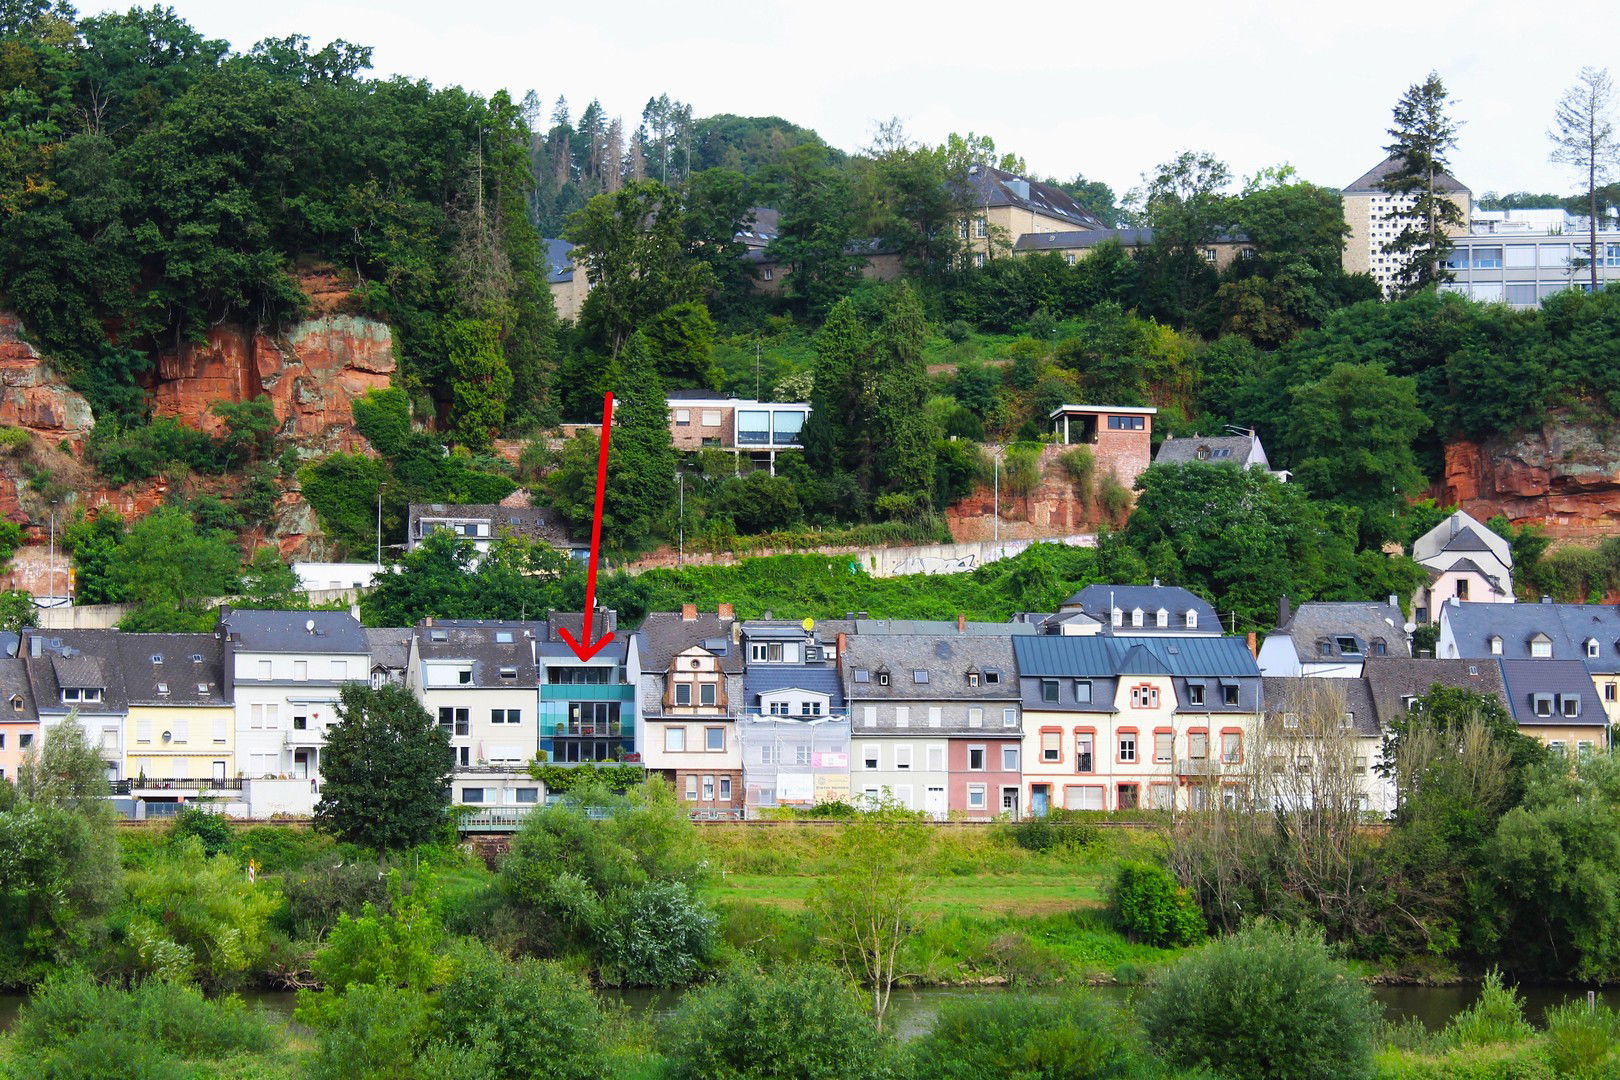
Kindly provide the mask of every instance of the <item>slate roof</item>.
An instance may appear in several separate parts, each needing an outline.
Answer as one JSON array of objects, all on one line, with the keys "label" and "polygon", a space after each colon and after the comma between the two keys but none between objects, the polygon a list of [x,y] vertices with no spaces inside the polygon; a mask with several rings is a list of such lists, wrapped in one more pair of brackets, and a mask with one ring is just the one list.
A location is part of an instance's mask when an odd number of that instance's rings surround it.
[{"label": "slate roof", "polygon": [[749,664],[744,675],[745,708],[758,711],[760,694],[776,690],[794,688],[829,695],[829,708],[842,710],[845,700],[837,668],[831,663],[806,665],[780,664]]},{"label": "slate roof", "polygon": [[408,512],[408,535],[413,542],[425,536],[423,518],[442,517],[488,521],[493,536],[514,536],[565,548],[571,546],[569,534],[559,515],[553,509],[542,507],[510,507],[497,504],[479,504],[411,503]]},{"label": "slate roof", "polygon": [[704,648],[718,656],[718,670],[728,674],[737,674],[743,671],[743,651],[740,644],[733,644],[731,634],[735,619],[730,617],[722,618],[716,613],[699,613],[692,621],[683,621],[680,612],[654,612],[647,615],[640,628],[639,655],[643,673],[664,675],[675,656],[695,646]]},{"label": "slate roof", "polygon": [[385,627],[381,628],[363,628],[369,647],[372,667],[393,671],[403,671],[407,667],[410,643],[414,630],[408,627]]},{"label": "slate roof", "polygon": [[1443,551],[1471,551],[1490,552],[1491,548],[1472,527],[1464,527],[1451,536],[1441,549]]},{"label": "slate roof", "polygon": [[[539,624],[531,622],[485,620],[436,620],[431,625],[423,624],[415,628],[418,654],[425,661],[470,662],[472,669],[472,687],[486,689],[535,687],[539,682],[532,643]],[[504,678],[499,674],[502,668],[515,669],[513,678]],[[497,635],[510,637],[511,641],[497,641]],[[434,640],[441,635],[445,640]]]},{"label": "slate roof", "polygon": [[[1580,661],[1504,659],[1501,664],[1510,710],[1520,725],[1561,726],[1590,726],[1600,731],[1607,726],[1607,718],[1586,667]],[[1534,709],[1534,698],[1537,693],[1554,695],[1553,715],[1549,717],[1536,716]],[[1574,694],[1580,701],[1579,716],[1573,717],[1562,716],[1561,697]]]},{"label": "slate roof", "polygon": [[[1166,437],[1154,458],[1154,464],[1180,464],[1203,461],[1215,463],[1230,463],[1245,467],[1257,450],[1258,438],[1250,435],[1241,436],[1193,437]],[[1264,460],[1263,451],[1258,451],[1258,459]]]},{"label": "slate roof", "polygon": [[542,241],[545,246],[544,259],[546,264],[548,284],[559,284],[571,281],[577,269],[569,254],[575,246],[571,242],[558,238],[547,238]]},{"label": "slate roof", "polygon": [[[1489,642],[1492,636],[1502,637],[1501,660],[1530,659],[1530,639],[1541,632],[1551,640],[1552,660],[1581,660],[1592,674],[1620,673],[1620,608],[1611,605],[1543,604],[1446,603],[1440,613],[1449,630],[1449,638],[1460,657],[1493,657]],[[1598,657],[1588,659],[1584,644],[1589,638],[1598,641]]]},{"label": "slate roof", "polygon": [[1078,203],[1072,196],[1053,185],[1025,179],[1007,171],[981,164],[969,167],[967,178],[972,204],[977,207],[1013,206],[1072,222],[1081,229],[1090,230],[1102,228],[1103,223]]},{"label": "slate roof", "polygon": [[[1381,181],[1396,170],[1397,164],[1395,156],[1391,155],[1359,177],[1342,190],[1346,194],[1385,194]],[[1444,192],[1455,192],[1470,193],[1468,189],[1448,173],[1443,172],[1436,178],[1436,190]]]},{"label": "slate roof", "polygon": [[[61,669],[71,681],[68,685],[84,688],[86,679],[101,678],[99,685],[104,691],[103,702],[88,704],[83,711],[99,714],[127,712],[127,704],[123,679],[106,679],[107,672],[117,670],[120,665],[120,632],[115,630],[30,631],[24,642],[25,661],[36,708],[54,713],[69,711],[73,706],[61,700],[62,685],[58,680],[58,661],[65,661]],[[31,655],[33,640],[39,640],[42,652],[40,656]],[[87,659],[92,662],[87,664],[74,662]]]},{"label": "slate roof", "polygon": [[1037,628],[1025,624],[969,621],[960,626],[953,620],[909,620],[857,619],[852,622],[853,636],[955,636],[978,637],[1007,637],[1018,634],[1034,634]]},{"label": "slate roof", "polygon": [[1496,697],[1506,709],[1508,705],[1500,664],[1493,659],[1441,659],[1375,657],[1366,659],[1361,680],[1334,680],[1339,681],[1365,681],[1382,724],[1387,728],[1407,711],[1407,698],[1422,697],[1435,685],[1465,689]]},{"label": "slate roof", "polygon": [[[542,625],[543,635],[537,639],[535,649],[538,656],[554,659],[566,658],[577,660],[570,645],[561,637],[559,630],[566,627],[578,642],[584,643],[581,635],[584,619],[583,613],[550,612]],[[625,661],[628,657],[629,642],[634,635],[618,631],[617,612],[611,609],[597,609],[592,620],[592,641],[599,640],[605,632],[614,632],[614,638],[592,657],[592,661]]]},{"label": "slate roof", "polygon": [[[0,658],[0,722],[36,722],[38,717],[32,689],[28,679],[27,664],[22,658]],[[20,709],[13,706],[13,699],[20,699]]]},{"label": "slate roof", "polygon": [[[223,608],[220,619],[221,630],[236,635],[240,652],[275,653],[367,654],[369,647],[367,637],[357,620],[347,612],[323,611],[260,611]],[[315,625],[313,634],[305,626],[311,622]]]},{"label": "slate roof", "polygon": [[[886,636],[858,635],[847,640],[843,663],[846,696],[852,699],[933,700],[1015,700],[1020,696],[1011,636],[953,636]],[[875,672],[886,669],[890,674],[888,685],[880,685]],[[978,672],[978,686],[969,686],[968,671]],[[927,682],[917,683],[915,671],[925,671]],[[992,684],[986,677],[987,671],[997,678]]]},{"label": "slate roof", "polygon": [[191,706],[227,706],[232,703],[224,688],[222,642],[213,634],[141,634],[125,635],[120,641],[120,664],[117,678],[123,685],[127,703],[132,704]]},{"label": "slate roof", "polygon": [[[1288,621],[1273,632],[1290,637],[1301,664],[1333,663],[1342,659],[1357,662],[1374,655],[1374,641],[1382,639],[1388,656],[1410,657],[1410,649],[1404,630],[1404,617],[1398,607],[1385,603],[1345,602],[1307,602],[1293,611]],[[1357,652],[1342,651],[1337,639],[1341,637],[1354,638]],[[1329,652],[1324,655],[1319,646],[1325,640],[1329,645]]]},{"label": "slate roof", "polygon": [[1258,677],[1259,670],[1243,639],[1232,637],[1193,637],[1061,636],[1044,635],[1011,639],[1021,677],[1110,677],[1122,674],[1162,674],[1228,678]]},{"label": "slate roof", "polygon": [[[1361,737],[1376,737],[1382,734],[1381,717],[1365,679],[1334,679],[1283,677],[1264,677],[1262,681],[1265,712],[1270,716],[1301,711],[1303,701],[1324,701],[1322,694],[1342,696],[1343,708],[1352,714],[1355,734]],[[1287,729],[1279,728],[1278,733],[1286,734]]]},{"label": "slate roof", "polygon": [[[1093,584],[1081,589],[1063,602],[1063,614],[1077,608],[1103,624],[1106,633],[1112,630],[1119,633],[1163,633],[1167,631],[1150,625],[1135,627],[1130,625],[1130,612],[1139,607],[1147,614],[1163,609],[1169,611],[1169,631],[1185,630],[1185,612],[1190,609],[1197,613],[1197,631],[1214,634],[1220,631],[1219,617],[1211,604],[1187,590],[1178,586]],[[1124,612],[1126,625],[1116,628],[1111,627],[1111,610],[1115,606]]]}]

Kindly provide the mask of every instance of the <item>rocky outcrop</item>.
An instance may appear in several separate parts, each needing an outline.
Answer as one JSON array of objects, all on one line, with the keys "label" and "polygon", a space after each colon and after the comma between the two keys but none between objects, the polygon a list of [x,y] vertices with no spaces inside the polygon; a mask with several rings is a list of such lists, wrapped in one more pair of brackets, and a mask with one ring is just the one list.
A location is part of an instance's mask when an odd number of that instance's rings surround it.
[{"label": "rocky outcrop", "polygon": [[1445,503],[1454,503],[1482,521],[1500,514],[1517,524],[1539,524],[1556,536],[1582,536],[1620,531],[1620,429],[1576,419],[1564,412],[1551,416],[1541,428],[1481,441],[1457,441],[1446,446],[1443,490],[1437,496]]},{"label": "rocky outcrop", "polygon": [[980,485],[973,493],[945,509],[945,515],[952,537],[959,542],[1022,539],[1051,539],[1092,532],[1104,517],[1093,496],[1080,490],[1067,473],[1060,459],[1073,446],[1049,445],[1041,450],[1039,483],[1026,495],[1012,495],[1004,479],[999,498],[1001,523],[998,530],[995,519],[997,500],[994,485]]},{"label": "rocky outcrop", "polygon": [[240,402],[265,395],[271,399],[279,425],[279,435],[307,451],[323,453],[361,448],[365,441],[353,430],[352,399],[372,389],[388,386],[396,366],[388,325],[357,315],[331,314],[293,324],[284,334],[252,333],[237,326],[223,325],[211,329],[207,342],[160,354],[151,392],[154,414],[178,418],[185,423],[217,434],[222,423],[211,409],[220,401]]},{"label": "rocky outcrop", "polygon": [[54,446],[65,440],[76,447],[82,444],[94,422],[90,405],[84,397],[70,388],[56,370],[22,337],[18,319],[10,313],[0,311],[0,425],[24,429]]}]

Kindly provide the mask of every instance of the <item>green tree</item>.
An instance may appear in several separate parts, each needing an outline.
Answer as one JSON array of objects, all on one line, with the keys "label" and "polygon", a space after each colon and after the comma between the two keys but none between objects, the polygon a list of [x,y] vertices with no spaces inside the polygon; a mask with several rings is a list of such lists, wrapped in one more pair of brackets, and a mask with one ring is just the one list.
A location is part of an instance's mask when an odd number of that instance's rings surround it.
[{"label": "green tree", "polygon": [[1588,248],[1586,260],[1592,292],[1600,290],[1597,233],[1599,225],[1599,190],[1620,163],[1620,143],[1615,134],[1612,112],[1614,105],[1613,82],[1607,70],[1583,66],[1574,85],[1564,93],[1555,110],[1555,126],[1548,134],[1554,146],[1552,161],[1577,169],[1584,177],[1588,223]]},{"label": "green tree", "polygon": [[1380,1013],[1367,988],[1324,944],[1320,932],[1310,928],[1283,929],[1263,923],[1183,955],[1154,978],[1138,1010],[1150,1043],[1174,1066],[1262,1080],[1314,1080],[1325,1077],[1359,1078],[1372,1076],[1373,1039]]},{"label": "green tree", "polygon": [[[645,548],[662,532],[673,502],[676,460],[669,425],[668,401],[646,338],[638,333],[629,340],[620,359],[620,373],[615,388],[615,420],[609,447],[606,499],[603,508],[603,542],[612,549],[630,551]],[[591,501],[594,505],[594,469],[591,474]],[[582,515],[573,520],[589,520]]]},{"label": "green tree", "polygon": [[1416,463],[1412,447],[1417,436],[1430,426],[1417,403],[1416,385],[1413,379],[1390,375],[1378,364],[1336,364],[1319,380],[1293,389],[1293,414],[1285,436],[1299,479],[1321,498],[1336,498],[1362,510],[1361,530],[1371,540],[1391,539],[1397,526],[1396,516],[1407,496],[1422,486],[1424,478]]},{"label": "green tree", "polygon": [[1153,229],[1153,240],[1141,257],[1140,294],[1144,310],[1177,326],[1184,326],[1215,289],[1215,274],[1203,253],[1232,222],[1233,202],[1224,192],[1232,180],[1228,166],[1210,154],[1187,150],[1143,177],[1143,187],[1132,194],[1143,222]]},{"label": "green tree", "polygon": [[256,550],[242,575],[242,586],[236,603],[242,608],[258,610],[299,610],[308,606],[308,599],[301,589],[299,580],[289,565],[283,562],[276,548],[264,545]]},{"label": "green tree", "polygon": [[451,760],[447,736],[407,688],[390,684],[374,689],[362,683],[348,683],[341,689],[335,724],[329,727],[322,757],[324,781],[314,817],[318,826],[342,839],[386,853],[426,842],[444,833]]},{"label": "green tree", "polygon": [[1205,927],[1201,912],[1190,894],[1177,883],[1173,875],[1163,867],[1144,863],[1124,863],[1119,867],[1110,897],[1110,911],[1120,927],[1133,938],[1162,948],[1193,944],[1204,936]]},{"label": "green tree", "polygon": [[666,389],[713,389],[718,387],[720,376],[713,357],[716,327],[706,307],[698,302],[685,302],[660,312],[645,325],[645,334],[660,377]]},{"label": "green tree", "polygon": [[453,435],[460,444],[475,450],[486,449],[505,419],[506,407],[513,385],[512,371],[501,351],[497,326],[484,320],[458,320],[449,327],[449,360],[452,373],[453,415]]},{"label": "green tree", "polygon": [[1401,229],[1385,248],[1403,259],[1397,278],[1403,293],[1410,295],[1451,279],[1445,263],[1452,249],[1451,230],[1466,227],[1462,210],[1443,186],[1450,151],[1455,147],[1458,124],[1446,113],[1450,97],[1439,75],[1431,71],[1423,82],[1410,86],[1394,107],[1394,126],[1387,131],[1393,141],[1385,149],[1395,160],[1395,166],[1380,183],[1383,190],[1397,198],[1395,213]]},{"label": "green tree", "polygon": [[769,976],[738,969],[723,981],[689,994],[670,1021],[669,1070],[674,1080],[835,1080],[856,1075],[880,1080],[900,1076],[891,1043],[878,1031],[855,989],[832,970],[801,965]]},{"label": "green tree", "polygon": [[920,301],[909,284],[902,282],[894,288],[885,316],[872,337],[878,356],[872,420],[876,445],[877,493],[913,496],[924,506],[930,501],[933,466],[933,433],[924,410],[929,391],[923,354],[929,332]]},{"label": "green tree", "polygon": [[594,1080],[610,1075],[601,1033],[605,1018],[588,985],[560,964],[529,959],[509,960],[478,946],[457,953],[455,971],[439,993],[437,1019],[445,1037],[461,1047],[484,1048],[488,1054],[487,1076],[511,1080],[545,1077],[555,1080]]},{"label": "green tree", "polygon": [[787,270],[783,290],[802,313],[816,319],[823,316],[858,283],[862,257],[852,250],[857,236],[851,195],[846,175],[829,162],[830,150],[818,144],[804,144],[788,151],[775,181],[782,191],[778,235],[767,245],[766,255]]},{"label": "green tree", "polygon": [[118,548],[117,559],[110,570],[113,587],[123,596],[138,597],[143,610],[153,614],[178,611],[183,615],[200,613],[204,599],[234,594],[238,587],[240,562],[231,537],[221,532],[197,532],[190,516],[174,507],[162,507],[134,525]]}]

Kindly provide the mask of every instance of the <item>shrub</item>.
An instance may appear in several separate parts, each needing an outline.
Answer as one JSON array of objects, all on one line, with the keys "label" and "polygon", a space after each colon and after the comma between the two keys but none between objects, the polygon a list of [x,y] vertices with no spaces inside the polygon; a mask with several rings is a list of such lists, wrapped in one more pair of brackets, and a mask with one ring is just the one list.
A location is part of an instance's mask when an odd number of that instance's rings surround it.
[{"label": "shrub", "polygon": [[1111,472],[1102,476],[1098,486],[1097,498],[1103,512],[1111,521],[1119,522],[1130,509],[1132,500],[1131,492]]},{"label": "shrub", "polygon": [[201,844],[204,852],[209,856],[221,854],[230,848],[234,839],[231,827],[222,815],[187,806],[177,814],[169,835],[169,843],[178,844],[188,837],[196,837]]},{"label": "shrub", "polygon": [[603,1019],[595,997],[577,976],[555,963],[532,960],[509,961],[478,945],[460,950],[456,971],[439,995],[439,1027],[452,1044],[478,1053],[488,1062],[486,1076],[522,1080],[537,1076],[553,1080],[588,1080],[606,1075],[602,1035]]},{"label": "shrub", "polygon": [[1533,1029],[1524,1017],[1522,1000],[1514,988],[1504,987],[1499,970],[1493,969],[1486,974],[1479,999],[1468,1009],[1453,1017],[1447,1028],[1447,1034],[1452,1041],[1461,1045],[1474,1045],[1521,1041],[1533,1035]]},{"label": "shrub", "polygon": [[372,863],[345,861],[284,874],[282,884],[287,904],[282,918],[284,928],[297,939],[311,941],[322,940],[343,915],[357,916],[368,903],[386,912],[388,903],[387,879],[377,865]]},{"label": "shrub", "polygon": [[942,336],[952,343],[961,343],[970,339],[972,335],[972,327],[965,320],[955,319],[945,323],[940,329]]},{"label": "shrub", "polygon": [[632,889],[620,890],[607,897],[594,931],[599,942],[603,980],[611,984],[670,987],[692,982],[713,950],[717,918],[681,882],[652,882]]},{"label": "shrub", "polygon": [[1061,454],[1058,460],[1064,472],[1076,489],[1077,494],[1083,499],[1090,500],[1095,473],[1095,459],[1089,447],[1077,446]]},{"label": "shrub", "polygon": [[31,445],[32,439],[31,433],[25,429],[0,425],[0,454],[8,455],[14,455],[26,449]]},{"label": "shrub", "polygon": [[356,428],[381,455],[393,456],[403,449],[411,433],[410,402],[404,391],[394,387],[372,389],[351,403]]},{"label": "shrub", "polygon": [[1032,443],[1017,443],[1007,449],[1003,457],[1001,472],[1001,487],[1003,494],[1018,497],[1026,496],[1032,493],[1039,484],[1041,478],[1040,461],[1040,445]]},{"label": "shrub", "polygon": [[1171,1064],[1259,1080],[1313,1080],[1330,1077],[1352,1080],[1371,1075],[1373,1036],[1379,1013],[1368,991],[1330,951],[1315,928],[1283,929],[1263,922],[1183,956],[1153,979],[1139,1007],[1139,1017],[1149,1040]]},{"label": "shrub", "polygon": [[1205,928],[1202,913],[1189,891],[1180,887],[1169,870],[1156,865],[1134,862],[1120,864],[1110,898],[1110,910],[1118,926],[1134,940],[1160,947],[1189,945],[1203,937]]},{"label": "shrub", "polygon": [[722,982],[689,995],[672,1018],[669,1030],[669,1078],[676,1080],[834,1080],[857,1076],[879,1080],[898,1076],[892,1044],[878,1031],[859,993],[837,973],[825,967],[804,966],[769,975],[740,970]]},{"label": "shrub", "polygon": [[950,1002],[942,1008],[932,1030],[909,1047],[914,1076],[940,1080],[972,1080],[995,1076],[1026,1080],[1098,1080],[1139,1075],[1140,1050],[1132,1045],[1131,1032],[1116,1010],[1080,993],[1071,993],[1055,1001],[1014,994],[994,994],[972,1000]]},{"label": "shrub", "polygon": [[420,990],[360,984],[339,995],[301,991],[296,1018],[317,1031],[317,1049],[305,1063],[310,1080],[395,1080],[402,1075],[402,1064],[413,1060],[429,1027],[428,1001]]},{"label": "shrub", "polygon": [[1545,1017],[1547,1031],[1545,1039],[1547,1058],[1558,1076],[1590,1080],[1608,1079],[1620,1074],[1620,1014],[1605,1006],[1589,1007],[1585,1002],[1572,1002],[1548,1008]]}]

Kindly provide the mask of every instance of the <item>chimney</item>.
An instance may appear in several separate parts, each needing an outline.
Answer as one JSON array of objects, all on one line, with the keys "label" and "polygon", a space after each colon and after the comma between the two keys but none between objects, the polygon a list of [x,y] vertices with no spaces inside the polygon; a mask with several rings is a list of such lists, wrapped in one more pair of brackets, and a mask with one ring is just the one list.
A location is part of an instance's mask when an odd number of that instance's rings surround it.
[{"label": "chimney", "polygon": [[1540,600],[1540,603],[1545,604],[1552,604],[1552,598],[1548,595],[1543,595]]},{"label": "chimney", "polygon": [[681,622],[688,622],[695,621],[697,614],[697,606],[693,603],[683,603],[681,609]]},{"label": "chimney", "polygon": [[957,618],[957,631],[960,635],[965,633],[966,625],[965,614],[960,612],[959,612]]},{"label": "chimney", "polygon": [[722,619],[730,619],[734,617],[734,604],[721,602],[717,606],[717,614]]},{"label": "chimney", "polygon": [[1247,632],[1247,646],[1252,655],[1257,658],[1258,654],[1257,635],[1254,631]]},{"label": "chimney", "polygon": [[1393,608],[1399,608],[1399,597],[1395,594],[1388,594],[1388,605]]},{"label": "chimney", "polygon": [[841,631],[836,635],[835,639],[839,663],[841,665],[844,655],[847,642],[847,634]]},{"label": "chimney", "polygon": [[423,618],[423,625],[426,627],[432,627],[433,623],[433,616],[428,616]]},{"label": "chimney", "polygon": [[1286,625],[1289,621],[1291,617],[1291,609],[1288,597],[1285,594],[1279,597],[1278,606],[1278,627]]},{"label": "chimney", "polygon": [[1155,576],[1152,580],[1152,585],[1155,589],[1160,587],[1160,580]]}]

